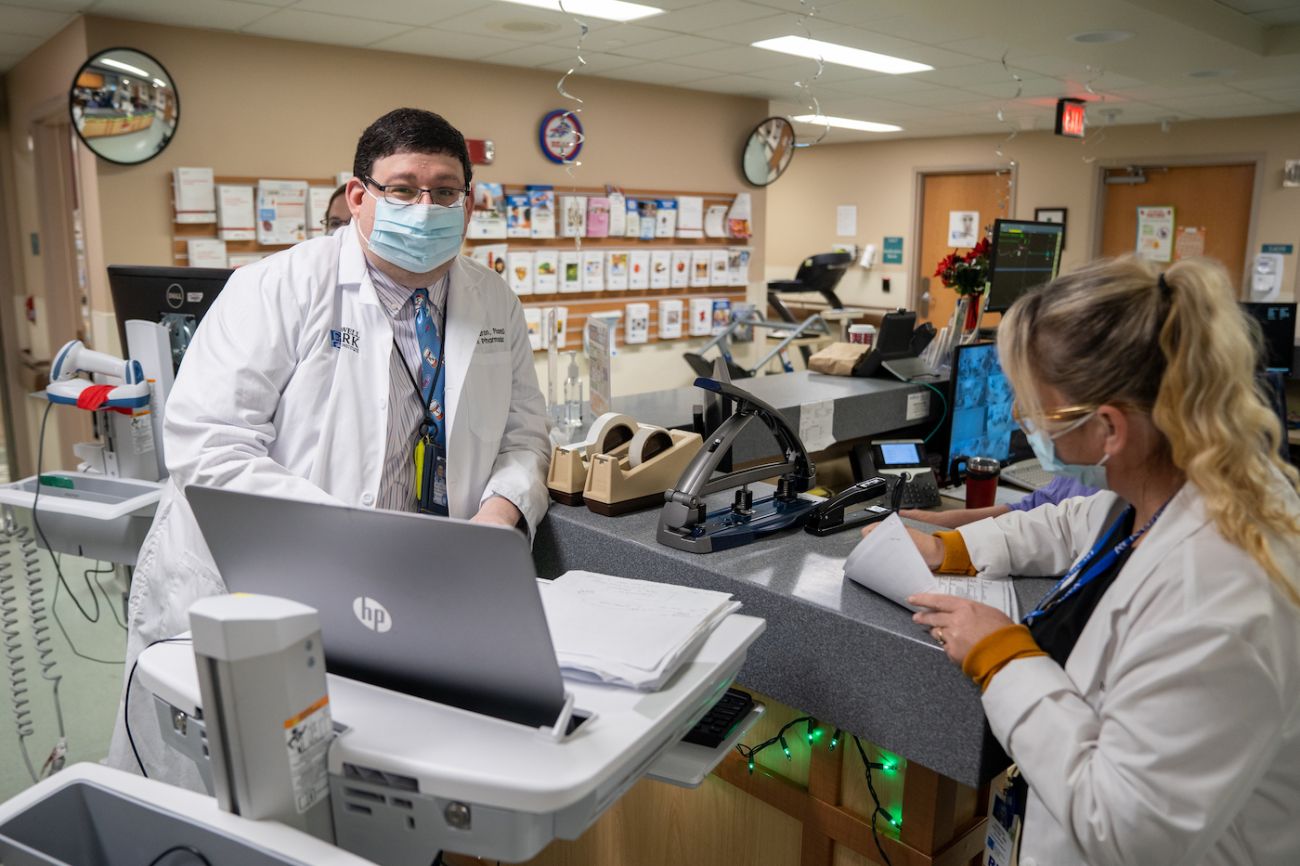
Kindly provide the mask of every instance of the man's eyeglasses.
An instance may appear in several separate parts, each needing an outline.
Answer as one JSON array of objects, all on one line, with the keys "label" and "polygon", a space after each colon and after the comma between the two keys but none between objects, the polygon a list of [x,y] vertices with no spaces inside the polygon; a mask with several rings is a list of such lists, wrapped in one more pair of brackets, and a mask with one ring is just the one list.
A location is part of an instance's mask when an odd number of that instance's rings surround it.
[{"label": "man's eyeglasses", "polygon": [[424,188],[398,184],[387,185],[379,183],[367,175],[363,180],[380,191],[385,201],[395,206],[408,206],[419,202],[424,195],[428,195],[430,202],[445,207],[454,207],[462,204],[468,192],[467,188],[446,187]]},{"label": "man's eyeglasses", "polygon": [[333,217],[320,220],[320,225],[325,229],[327,233],[331,233],[339,228],[350,224],[350,219],[344,219],[336,217]]}]

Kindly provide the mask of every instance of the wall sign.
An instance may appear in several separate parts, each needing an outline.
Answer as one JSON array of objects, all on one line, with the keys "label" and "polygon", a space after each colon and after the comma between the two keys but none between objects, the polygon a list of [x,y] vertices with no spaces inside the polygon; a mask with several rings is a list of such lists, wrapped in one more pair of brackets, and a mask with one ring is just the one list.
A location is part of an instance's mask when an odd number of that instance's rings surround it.
[{"label": "wall sign", "polygon": [[1292,244],[1263,244],[1260,252],[1286,255],[1290,255],[1294,253],[1294,248]]},{"label": "wall sign", "polygon": [[539,143],[543,153],[550,161],[559,164],[572,163],[582,151],[584,140],[583,129],[579,118],[573,111],[566,109],[558,109],[545,114],[539,126]]},{"label": "wall sign", "polygon": [[883,242],[883,249],[884,247],[882,262],[885,264],[903,264],[903,237],[899,236],[885,236]]}]

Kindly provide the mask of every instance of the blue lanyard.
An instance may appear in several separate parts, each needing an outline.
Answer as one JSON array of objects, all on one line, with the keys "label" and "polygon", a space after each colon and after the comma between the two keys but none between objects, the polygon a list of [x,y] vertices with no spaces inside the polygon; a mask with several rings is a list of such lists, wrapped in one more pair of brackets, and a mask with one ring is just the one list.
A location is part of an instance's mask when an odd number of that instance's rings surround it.
[{"label": "blue lanyard", "polygon": [[1108,546],[1124,524],[1131,518],[1136,509],[1130,505],[1107,530],[1088,553],[1074,565],[1022,620],[1025,625],[1032,625],[1036,619],[1048,613],[1078,592],[1098,577],[1107,572],[1119,558],[1125,554],[1154,524],[1168,505],[1167,500],[1143,527],[1120,542],[1097,559],[1098,555]]}]

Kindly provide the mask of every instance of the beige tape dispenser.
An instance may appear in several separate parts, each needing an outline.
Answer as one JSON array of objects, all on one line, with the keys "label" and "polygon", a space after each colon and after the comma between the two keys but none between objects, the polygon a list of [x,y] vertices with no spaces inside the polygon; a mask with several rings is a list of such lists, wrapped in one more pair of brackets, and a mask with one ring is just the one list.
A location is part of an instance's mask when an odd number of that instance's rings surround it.
[{"label": "beige tape dispenser", "polygon": [[552,453],[547,485],[554,500],[567,505],[582,505],[591,455],[616,451],[626,454],[638,430],[638,425],[630,416],[611,412],[599,416],[590,428],[587,438],[581,442],[555,446]]},{"label": "beige tape dispenser", "polygon": [[673,488],[684,470],[702,446],[702,439],[698,433],[666,429],[650,425],[640,425],[625,449],[612,449],[604,454],[592,454],[583,495],[588,508],[595,513],[614,516],[649,507],[662,505],[664,492]]}]

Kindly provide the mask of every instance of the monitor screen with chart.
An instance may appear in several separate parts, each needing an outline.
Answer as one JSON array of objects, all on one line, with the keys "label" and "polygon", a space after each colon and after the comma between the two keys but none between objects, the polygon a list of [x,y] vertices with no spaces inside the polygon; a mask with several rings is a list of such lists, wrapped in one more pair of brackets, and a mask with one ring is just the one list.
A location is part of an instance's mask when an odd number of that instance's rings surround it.
[{"label": "monitor screen with chart", "polygon": [[990,256],[990,280],[985,310],[992,312],[1004,312],[1024,293],[1055,278],[1059,270],[1064,228],[1061,224],[1000,219],[995,221]]}]

